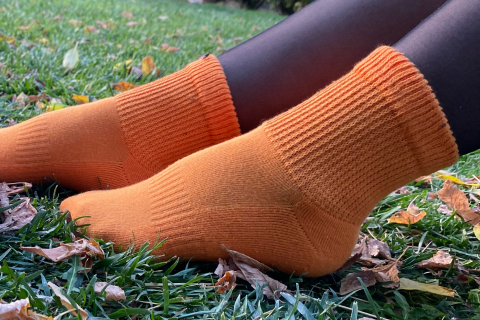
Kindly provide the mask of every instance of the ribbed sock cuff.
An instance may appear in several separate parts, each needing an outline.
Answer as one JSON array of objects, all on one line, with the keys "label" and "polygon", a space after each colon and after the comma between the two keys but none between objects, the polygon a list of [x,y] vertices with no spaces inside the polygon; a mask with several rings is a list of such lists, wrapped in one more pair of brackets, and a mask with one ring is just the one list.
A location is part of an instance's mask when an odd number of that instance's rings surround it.
[{"label": "ribbed sock cuff", "polygon": [[458,150],[446,119],[431,89],[417,68],[402,54],[390,47],[380,47],[361,62],[348,74],[296,107],[264,124],[265,129],[287,171],[305,194],[328,212],[345,221],[361,222],[364,218],[364,212],[368,213],[388,193],[418,177],[455,163],[458,158]]},{"label": "ribbed sock cuff", "polygon": [[127,147],[138,163],[157,172],[179,159],[194,152],[227,140],[240,135],[240,130],[233,103],[224,72],[219,62],[212,54],[187,65],[184,69],[153,82],[118,95],[114,98]]}]

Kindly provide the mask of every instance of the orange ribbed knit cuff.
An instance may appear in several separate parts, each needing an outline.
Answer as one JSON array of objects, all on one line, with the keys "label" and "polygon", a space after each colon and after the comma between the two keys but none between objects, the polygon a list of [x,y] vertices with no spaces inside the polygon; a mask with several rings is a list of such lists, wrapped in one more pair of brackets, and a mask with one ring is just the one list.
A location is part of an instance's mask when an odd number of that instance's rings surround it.
[{"label": "orange ribbed knit cuff", "polygon": [[[240,130],[235,110],[224,72],[219,62],[212,54],[187,65],[184,69],[153,82],[123,93],[115,97],[115,101],[119,114],[125,142],[131,153],[135,155],[135,161],[141,164],[146,168],[154,168],[156,173],[174,162],[194,152],[230,139],[240,135]],[[140,141],[139,136],[146,137]],[[151,152],[152,148],[159,152]]]}]

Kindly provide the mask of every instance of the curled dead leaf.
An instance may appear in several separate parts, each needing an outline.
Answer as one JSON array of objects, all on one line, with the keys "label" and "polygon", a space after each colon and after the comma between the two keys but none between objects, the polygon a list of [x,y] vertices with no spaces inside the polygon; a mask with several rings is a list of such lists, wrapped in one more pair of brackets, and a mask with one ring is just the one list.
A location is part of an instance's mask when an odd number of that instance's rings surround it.
[{"label": "curled dead leaf", "polygon": [[49,316],[40,315],[28,309],[30,305],[28,297],[27,299],[22,299],[8,303],[3,303],[3,301],[0,301],[0,319],[5,320],[53,320],[53,318]]},{"label": "curled dead leaf", "polygon": [[77,305],[73,306],[67,298],[62,293],[60,288],[51,282],[47,282],[47,286],[51,288],[55,295],[60,298],[61,304],[73,315],[77,317],[79,314],[82,320],[87,320],[89,316],[88,317],[88,313]]},{"label": "curled dead leaf", "polygon": [[[11,231],[18,230],[27,224],[30,223],[37,213],[37,211],[30,203],[30,199],[25,197],[16,200],[22,202],[16,203],[17,205],[0,213],[0,216],[3,222],[0,226],[0,231]],[[24,189],[14,184],[13,183],[11,188],[7,183],[2,183],[0,186],[0,208],[5,208],[10,206],[8,195],[16,194],[24,191]]]},{"label": "curled dead leaf", "polygon": [[352,273],[348,274],[345,278],[341,280],[341,285],[339,291],[340,295],[345,295],[351,292],[363,288],[360,282],[357,278],[361,279],[367,287],[374,285],[376,282],[376,278],[374,272],[370,271],[362,271],[364,272]]},{"label": "curled dead leaf", "polygon": [[[217,267],[216,272],[220,271],[220,268],[226,272],[234,271],[234,276],[244,280],[250,283],[254,289],[257,285],[261,286],[266,285],[263,289],[263,294],[270,299],[279,299],[280,295],[280,292],[288,292],[287,286],[263,273],[261,270],[266,271],[273,271],[272,269],[260,262],[244,254],[228,249],[225,246],[224,248],[228,253],[230,257],[228,264],[226,264],[220,260],[221,267]],[[229,279],[232,280],[231,275]]]},{"label": "curled dead leaf", "polygon": [[435,285],[422,283],[418,282],[405,278],[400,278],[400,285],[398,289],[401,290],[415,290],[432,293],[435,294],[445,296],[454,297],[456,291],[452,289],[447,288]]},{"label": "curled dead leaf", "polygon": [[19,246],[22,250],[40,255],[49,259],[55,262],[58,262],[66,259],[74,255],[82,257],[88,256],[93,258],[104,259],[104,252],[96,241],[92,239],[89,240],[85,239],[79,239],[72,243],[62,243],[57,247],[50,249],[45,249],[38,246],[32,247],[27,247]]},{"label": "curled dead leaf", "polygon": [[231,270],[233,271],[227,271],[224,276],[219,279],[215,284],[215,287],[217,287],[217,292],[224,294],[225,293],[236,286],[236,278],[235,271]]},{"label": "curled dead leaf", "polygon": [[407,210],[402,210],[394,214],[388,221],[390,223],[407,224],[407,225],[416,223],[425,217],[426,213],[425,211],[420,211],[418,207],[414,204],[414,201],[412,201],[407,208]]},{"label": "curled dead leaf", "polygon": [[126,26],[131,27],[136,26],[138,23],[139,22],[131,21],[127,23],[126,22]]},{"label": "curled dead leaf", "polygon": [[90,26],[86,26],[84,29],[84,32],[87,33],[98,33],[99,31],[93,26],[89,25]]},{"label": "curled dead leaf", "polygon": [[134,84],[122,81],[118,82],[120,83],[113,83],[112,85],[116,90],[121,92],[126,91],[132,89],[136,87]]},{"label": "curled dead leaf", "polygon": [[422,262],[417,263],[418,268],[427,268],[435,270],[438,269],[445,268],[449,268],[453,260],[453,259],[449,253],[445,251],[441,250],[440,250],[436,253],[435,253],[433,257],[429,259],[421,261]]},{"label": "curled dead leaf", "polygon": [[124,290],[119,287],[115,285],[111,285],[111,284],[107,286],[108,282],[96,282],[94,287],[94,291],[96,294],[100,294],[105,287],[105,292],[106,294],[105,299],[109,301],[115,301],[126,300],[126,298]]},{"label": "curled dead leaf", "polygon": [[457,214],[463,218],[466,222],[474,226],[480,222],[480,213],[470,209],[469,206],[468,200],[465,194],[454,185],[452,181],[446,180],[444,184],[442,189],[438,191],[438,196],[450,209],[455,210]]},{"label": "curled dead leaf", "polygon": [[133,15],[133,13],[129,11],[123,11],[121,14],[123,17],[129,20],[132,19]]},{"label": "curled dead leaf", "polygon": [[160,50],[162,51],[169,52],[173,52],[173,53],[178,51],[179,50],[181,49],[179,47],[175,47],[171,46],[167,43],[162,43],[164,44],[161,44]]}]

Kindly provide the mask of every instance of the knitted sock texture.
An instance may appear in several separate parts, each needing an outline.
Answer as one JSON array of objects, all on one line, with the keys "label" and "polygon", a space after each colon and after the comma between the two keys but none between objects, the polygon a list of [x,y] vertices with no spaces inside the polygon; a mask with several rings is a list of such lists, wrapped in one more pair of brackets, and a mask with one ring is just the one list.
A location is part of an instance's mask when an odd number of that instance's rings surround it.
[{"label": "knitted sock texture", "polygon": [[122,93],[114,97],[41,115],[15,126],[0,130],[0,181],[14,182],[18,181],[41,182],[47,177],[63,185],[80,191],[122,187],[147,179],[172,163],[194,152],[240,135],[238,122],[225,76],[218,60],[210,55],[188,65],[182,70],[153,82]]},{"label": "knitted sock texture", "polygon": [[417,69],[400,53],[389,47],[380,47],[360,63],[348,74],[294,108],[266,122],[254,131],[186,157],[144,182],[120,190],[90,192],[67,199],[61,205],[62,210],[69,210],[73,218],[91,216],[84,223],[90,223],[88,235],[111,240],[122,246],[128,245],[135,235],[136,246],[154,241],[159,234],[169,238],[158,254],[213,261],[226,255],[220,244],[243,253],[285,272],[318,276],[335,271],[349,256],[357,240],[361,224],[377,202],[392,191],[419,176],[427,174],[454,163],[458,157],[457,147],[444,115],[430,88]]}]

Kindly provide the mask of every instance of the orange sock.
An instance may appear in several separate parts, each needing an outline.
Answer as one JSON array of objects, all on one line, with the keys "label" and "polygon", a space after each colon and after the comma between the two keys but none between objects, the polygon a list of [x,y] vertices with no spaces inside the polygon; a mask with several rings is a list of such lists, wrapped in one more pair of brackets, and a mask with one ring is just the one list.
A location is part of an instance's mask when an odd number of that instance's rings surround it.
[{"label": "orange sock", "polygon": [[414,179],[454,163],[458,157],[457,147],[446,120],[430,88],[417,69],[400,53],[389,47],[381,47],[360,63],[348,74],[294,108],[268,121],[252,132],[188,156],[151,178],[136,185],[117,190],[88,192],[68,199],[61,204],[62,210],[70,210],[72,217],[91,216],[81,222],[90,224],[88,235],[111,240],[125,247],[134,237],[137,245],[154,241],[159,234],[169,239],[159,251],[167,256],[212,260],[226,256],[220,244],[243,253],[286,272],[308,272],[308,276],[319,276],[336,270],[349,256],[357,240],[361,224],[379,200],[397,188]]},{"label": "orange sock", "polygon": [[0,181],[14,182],[19,181],[40,182],[46,177],[57,181],[61,184],[81,191],[86,190],[124,187],[148,178],[184,156],[239,135],[240,131],[227,83],[221,65],[215,57],[211,55],[188,65],[182,70],[158,80],[110,98],[41,115],[15,126],[0,130]]}]

